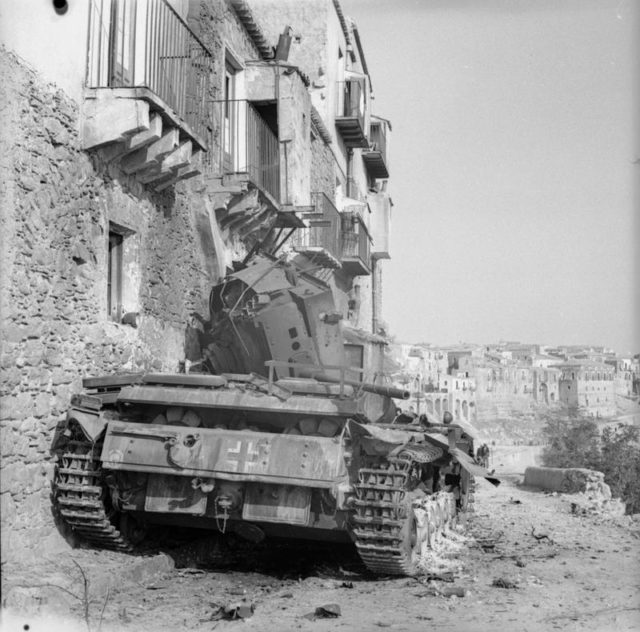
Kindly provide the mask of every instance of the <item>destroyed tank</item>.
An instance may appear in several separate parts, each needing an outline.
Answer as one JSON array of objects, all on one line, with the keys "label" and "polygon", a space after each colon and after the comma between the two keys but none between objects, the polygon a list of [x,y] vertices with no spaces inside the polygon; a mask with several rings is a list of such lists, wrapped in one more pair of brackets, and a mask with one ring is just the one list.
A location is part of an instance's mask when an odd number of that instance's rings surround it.
[{"label": "destroyed tank", "polygon": [[188,374],[125,374],[83,379],[83,392],[75,395],[55,446],[54,505],[59,516],[80,538],[95,546],[131,552],[143,541],[149,525],[196,527],[257,542],[268,536],[354,542],[365,565],[374,573],[412,575],[419,571],[421,555],[471,502],[473,475],[490,476],[473,462],[469,431],[455,424],[397,425],[394,398],[405,399],[410,395],[377,379],[363,382],[364,368],[345,365],[345,326],[335,308],[331,290],[323,281],[282,260],[258,255],[244,268],[231,274],[211,291],[209,320],[202,320],[197,336],[202,359],[187,362]]}]

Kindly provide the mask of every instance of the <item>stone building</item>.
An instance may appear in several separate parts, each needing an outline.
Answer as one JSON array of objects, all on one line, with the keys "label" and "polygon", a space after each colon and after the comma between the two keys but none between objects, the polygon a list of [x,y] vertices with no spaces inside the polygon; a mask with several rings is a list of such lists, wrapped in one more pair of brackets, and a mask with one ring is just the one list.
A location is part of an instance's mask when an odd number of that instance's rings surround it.
[{"label": "stone building", "polygon": [[583,360],[571,360],[564,363],[560,363],[556,366],[561,372],[559,383],[559,401],[570,410],[580,411],[594,417],[613,417],[616,413],[615,388],[615,368],[605,363]]},{"label": "stone building", "polygon": [[295,257],[332,287],[348,341],[344,354],[350,365],[380,367],[384,339],[376,335],[380,306],[380,260],[387,257],[390,208],[386,143],[391,125],[371,111],[371,83],[356,26],[344,15],[337,0],[311,0],[298,20],[299,3],[278,2],[266,11],[266,3],[243,0],[175,0],[64,2],[27,1],[0,4],[3,35],[0,75],[3,86],[0,174],[1,304],[2,329],[1,472],[2,558],[37,556],[64,546],[51,517],[50,489],[53,433],[84,377],[119,372],[184,370],[194,360],[186,335],[192,323],[207,316],[210,288],[257,250],[277,256]]},{"label": "stone building", "polygon": [[621,356],[617,356],[606,360],[606,364],[612,365],[615,369],[615,394],[624,397],[635,397],[640,395],[640,390],[638,387],[640,376],[640,365],[638,357]]}]

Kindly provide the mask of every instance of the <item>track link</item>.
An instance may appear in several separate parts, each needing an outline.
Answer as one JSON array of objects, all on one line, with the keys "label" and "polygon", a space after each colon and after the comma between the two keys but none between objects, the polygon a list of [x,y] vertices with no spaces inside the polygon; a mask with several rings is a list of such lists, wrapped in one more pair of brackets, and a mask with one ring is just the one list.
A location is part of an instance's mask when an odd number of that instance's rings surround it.
[{"label": "track link", "polygon": [[395,458],[391,459],[373,458],[365,460],[364,467],[360,468],[358,483],[354,486],[356,491],[356,499],[354,503],[353,526],[352,532],[359,555],[369,570],[377,574],[412,575],[412,563],[405,543],[406,539],[405,526],[410,517],[410,502],[408,486],[412,462],[408,459]]},{"label": "track link", "polygon": [[72,440],[67,443],[59,456],[54,478],[55,498],[55,505],[64,522],[86,541],[99,547],[126,552],[132,551],[133,547],[111,521],[116,512],[109,508],[106,490],[101,480],[102,473],[99,457],[100,449],[98,445],[82,440]]},{"label": "track link", "polygon": [[[392,458],[372,457],[366,459],[359,471],[359,480],[355,485],[356,497],[353,503],[352,533],[359,555],[369,570],[377,574],[404,575],[414,575],[419,572],[418,559],[423,543],[432,545],[437,534],[442,533],[444,527],[455,514],[455,502],[452,495],[443,492],[432,496],[426,496],[421,492],[412,490],[411,472],[416,462],[410,455]],[[414,503],[418,514],[414,513]]]}]

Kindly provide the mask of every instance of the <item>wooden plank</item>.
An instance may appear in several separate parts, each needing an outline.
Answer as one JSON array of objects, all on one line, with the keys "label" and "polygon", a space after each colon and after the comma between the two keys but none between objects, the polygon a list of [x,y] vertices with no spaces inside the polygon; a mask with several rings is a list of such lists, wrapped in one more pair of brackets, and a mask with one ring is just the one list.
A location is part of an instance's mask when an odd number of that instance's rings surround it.
[{"label": "wooden plank", "polygon": [[285,402],[275,396],[262,393],[256,393],[249,390],[229,389],[176,388],[159,385],[144,385],[125,386],[119,393],[118,401],[133,403],[173,406],[195,406],[200,407],[261,412],[332,416],[345,417],[358,412],[355,400],[332,399],[308,396],[291,396]]},{"label": "wooden plank", "polygon": [[140,381],[146,384],[154,384],[218,388],[226,386],[228,382],[226,378],[219,375],[197,374],[160,374],[153,373],[149,374],[145,374]]},{"label": "wooden plank", "polygon": [[138,382],[144,374],[140,372],[136,373],[118,374],[105,376],[86,378],[83,379],[82,384],[84,388],[96,388],[124,386]]}]

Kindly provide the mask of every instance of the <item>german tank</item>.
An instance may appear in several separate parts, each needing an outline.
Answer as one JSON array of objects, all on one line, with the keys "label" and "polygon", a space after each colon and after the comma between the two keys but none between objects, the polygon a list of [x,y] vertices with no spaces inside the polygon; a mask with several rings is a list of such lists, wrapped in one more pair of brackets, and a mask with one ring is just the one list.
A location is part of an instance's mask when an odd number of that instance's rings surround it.
[{"label": "german tank", "polygon": [[492,477],[474,463],[471,432],[458,424],[395,425],[395,398],[406,399],[410,395],[383,382],[379,372],[366,382],[367,369],[345,361],[345,327],[335,307],[330,288],[319,279],[282,260],[258,255],[244,268],[230,275],[210,293],[210,316],[193,334],[201,356],[187,362],[187,374],[124,374],[84,379],[82,392],[74,396],[56,447],[57,461],[54,479],[54,505],[62,520],[85,541],[99,547],[131,552],[144,536],[147,526],[159,524],[196,527],[222,534],[234,533],[255,542],[267,536],[353,541],[365,565],[375,573],[413,575],[420,571],[420,558],[438,533],[470,507],[474,475]]}]

